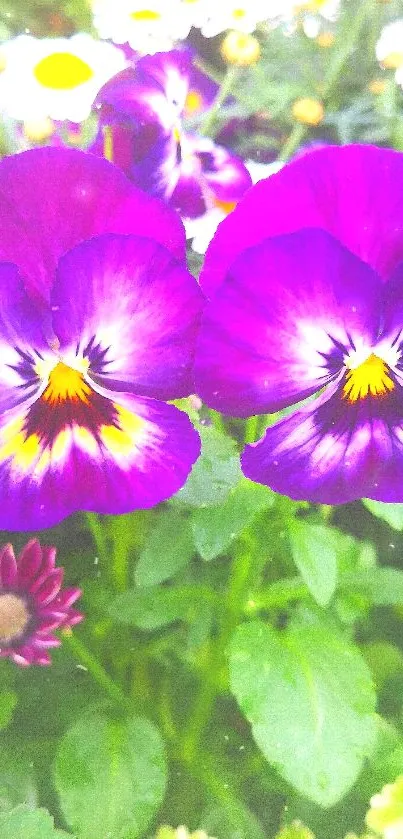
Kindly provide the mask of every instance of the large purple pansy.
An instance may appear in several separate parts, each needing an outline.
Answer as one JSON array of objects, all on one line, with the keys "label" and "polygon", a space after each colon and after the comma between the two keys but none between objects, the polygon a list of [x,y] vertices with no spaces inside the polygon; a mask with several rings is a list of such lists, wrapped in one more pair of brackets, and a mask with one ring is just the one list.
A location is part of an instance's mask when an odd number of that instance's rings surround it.
[{"label": "large purple pansy", "polygon": [[113,165],[80,151],[40,148],[0,162],[0,204],[7,199],[7,214],[2,214],[0,256],[8,261],[0,263],[0,528],[23,530],[49,527],[77,509],[117,514],[157,504],[181,488],[199,452],[199,439],[185,414],[164,402],[188,395],[193,389],[193,353],[202,301],[201,292],[180,258],[183,253],[183,234],[179,220],[161,202],[137,191]]},{"label": "large purple pansy", "polygon": [[128,68],[109,81],[101,90],[96,101],[100,111],[100,128],[93,147],[94,153],[108,155],[142,189],[162,198],[187,218],[196,218],[216,205],[234,205],[251,185],[251,177],[242,160],[212,141],[184,130],[183,122],[186,117],[194,117],[210,105],[218,87],[193,66],[191,50],[175,50],[139,59],[134,67]]},{"label": "large purple pansy", "polygon": [[196,380],[198,392],[210,407],[241,417],[274,412],[297,404],[297,408],[268,428],[262,440],[246,447],[241,458],[244,475],[295,499],[336,505],[364,497],[390,502],[403,502],[403,270],[398,269],[388,282],[367,263],[324,230],[306,229],[266,239],[237,256],[204,313],[196,359]]}]

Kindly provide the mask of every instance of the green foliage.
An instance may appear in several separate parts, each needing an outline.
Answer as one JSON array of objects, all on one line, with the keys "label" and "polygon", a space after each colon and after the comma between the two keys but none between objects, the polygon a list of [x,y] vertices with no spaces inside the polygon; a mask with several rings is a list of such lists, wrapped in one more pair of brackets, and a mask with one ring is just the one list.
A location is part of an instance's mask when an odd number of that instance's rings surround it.
[{"label": "green foliage", "polygon": [[0,834],[3,839],[69,839],[75,839],[72,835],[55,828],[53,818],[45,809],[32,810],[25,806],[20,806],[13,810],[5,813],[0,813]]},{"label": "green foliage", "polygon": [[168,510],[160,514],[154,526],[151,530],[142,551],[141,551],[135,571],[135,580],[138,586],[151,586],[162,582],[174,576],[180,570],[187,565],[191,558],[194,550],[191,528],[188,519],[180,516],[173,511]]},{"label": "green foliage", "polygon": [[166,765],[163,744],[157,729],[146,719],[131,717],[124,721],[107,717],[101,712],[95,711],[78,720],[65,734],[59,745],[55,766],[55,782],[64,816],[72,829],[78,833],[81,839],[99,839],[101,833],[114,839],[134,839],[142,834],[161,805],[166,786]]},{"label": "green foliage", "polygon": [[185,485],[176,496],[174,502],[189,505],[193,507],[214,506],[218,503],[222,503],[242,476],[235,442],[230,438],[219,432],[212,426],[206,426],[200,425],[198,429],[202,442],[202,453]]},{"label": "green foliage", "polygon": [[299,571],[316,601],[322,606],[327,606],[334,593],[337,582],[337,561],[338,551],[343,550],[343,541],[339,533],[328,528],[323,525],[313,525],[304,521],[292,520],[289,526],[289,534],[292,556]]},{"label": "green foliage", "polygon": [[389,524],[394,530],[403,530],[403,504],[393,504],[380,502],[368,499],[364,499],[363,502],[366,507],[373,515]]},{"label": "green foliage", "polygon": [[296,626],[281,634],[259,620],[238,628],[231,645],[230,661],[231,687],[243,711],[251,723],[254,738],[268,761],[274,765],[283,777],[304,795],[323,806],[330,806],[349,790],[356,779],[365,757],[371,753],[376,741],[377,724],[374,714],[376,697],[368,668],[356,649],[338,634],[319,626]]}]

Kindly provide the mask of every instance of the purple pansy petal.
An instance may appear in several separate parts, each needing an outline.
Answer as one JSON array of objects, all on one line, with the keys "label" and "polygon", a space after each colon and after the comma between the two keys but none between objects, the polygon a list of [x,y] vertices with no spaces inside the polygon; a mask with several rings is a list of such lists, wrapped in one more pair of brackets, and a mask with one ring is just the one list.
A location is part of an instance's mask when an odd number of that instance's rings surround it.
[{"label": "purple pansy petal", "polygon": [[185,237],[181,221],[164,204],[135,188],[120,170],[107,161],[78,150],[62,148],[39,148],[5,158],[0,163],[0,260],[15,263],[20,269],[29,289],[47,299],[59,257],[80,242],[102,233],[118,233],[150,236],[166,247],[179,259],[184,259]]},{"label": "purple pansy petal", "polygon": [[206,307],[202,320],[195,365],[196,390],[209,406],[229,414],[241,416],[272,412],[306,398],[333,379],[342,368],[344,352],[374,342],[378,330],[381,281],[371,269],[339,244],[333,237],[321,230],[305,230],[268,240],[248,250],[238,258],[220,289]]},{"label": "purple pansy petal", "polygon": [[397,264],[403,260],[403,156],[400,152],[368,146],[353,145],[342,147],[323,147],[310,152],[293,161],[276,174],[256,185],[220,227],[207,253],[201,278],[202,287],[209,296],[219,287],[230,265],[241,252],[269,237],[291,232],[306,227],[317,227],[328,231],[350,250],[370,265],[385,279],[389,277]]},{"label": "purple pansy petal", "polygon": [[13,549],[11,544],[6,544],[0,553],[0,588],[11,588],[15,585],[17,578],[17,565]]},{"label": "purple pansy petal", "polygon": [[241,159],[223,147],[217,145],[208,138],[200,138],[192,137],[192,144],[193,153],[199,161],[204,178],[209,189],[216,199],[221,202],[230,203],[239,201],[247,190],[252,186],[252,180],[249,172]]},{"label": "purple pansy petal", "polygon": [[69,349],[89,360],[88,376],[103,387],[117,391],[127,391],[160,399],[172,399],[187,396],[193,389],[193,355],[203,297],[195,280],[172,256],[169,251],[149,239],[107,235],[78,246],[61,260],[52,296],[55,332],[59,339],[61,352],[65,354]]},{"label": "purple pansy petal", "polygon": [[197,166],[195,171],[194,161],[188,160],[178,168],[179,177],[175,188],[170,198],[169,202],[172,207],[180,213],[182,217],[189,218],[196,218],[204,214],[207,208],[205,195],[203,193],[201,178]]},{"label": "purple pansy petal", "polygon": [[[124,513],[153,506],[167,499],[182,487],[200,451],[200,440],[187,415],[172,406],[150,399],[133,398],[128,394],[119,394],[118,404],[92,391],[89,403],[81,403],[81,415],[71,414],[71,407],[63,416],[63,426],[52,427],[44,404],[35,405],[25,415],[4,416],[0,428],[0,483],[3,501],[0,513],[0,527],[15,530],[41,529],[52,526],[76,510],[86,510],[112,514]],[[29,436],[23,435],[23,441],[18,435],[10,441],[10,423],[30,430]],[[51,605],[57,609],[57,598]]]},{"label": "purple pansy petal", "polygon": [[268,485],[274,490],[295,499],[328,504],[340,504],[367,497],[386,502],[402,503],[403,491],[401,478],[403,467],[403,391],[399,386],[385,398],[360,400],[352,405],[347,404],[336,385],[330,394],[326,392],[312,404],[280,421],[266,431],[265,437],[257,443],[246,447],[242,456],[242,468],[246,476],[254,481]]},{"label": "purple pansy petal", "polygon": [[51,353],[45,338],[46,334],[50,335],[50,320],[33,300],[29,299],[16,266],[8,263],[1,263],[0,269],[0,413],[24,402],[28,403],[38,395],[42,384],[35,369],[36,364]]}]

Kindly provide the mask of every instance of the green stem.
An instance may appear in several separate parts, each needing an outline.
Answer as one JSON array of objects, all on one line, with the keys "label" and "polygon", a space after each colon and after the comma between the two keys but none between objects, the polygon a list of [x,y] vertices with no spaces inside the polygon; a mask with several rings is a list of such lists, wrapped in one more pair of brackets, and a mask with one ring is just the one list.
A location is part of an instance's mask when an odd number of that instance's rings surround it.
[{"label": "green stem", "polygon": [[[128,536],[128,517],[124,515],[120,516],[115,516],[111,521],[111,527],[113,542],[112,569],[112,576],[115,589],[118,593],[122,593],[127,589],[129,581],[129,544],[132,538]],[[133,523],[133,517],[130,517],[129,522]]]},{"label": "green stem", "polygon": [[[348,32],[344,37],[343,44],[339,44],[339,48],[334,51],[334,59],[327,74],[322,91],[322,98],[325,104],[331,95],[348,60],[361,32],[363,26],[368,18],[372,15],[373,7],[373,0],[367,0],[367,2],[357,7]],[[280,152],[279,159],[285,162],[290,158],[301,144],[309,130],[308,126],[296,122],[291,133]]]},{"label": "green stem", "polygon": [[265,588],[260,590],[255,596],[252,592],[245,608],[245,612],[251,614],[263,609],[277,608],[281,608],[292,602],[307,598],[310,594],[309,589],[300,577],[278,580]]},{"label": "green stem", "polygon": [[259,437],[260,415],[255,416],[251,416],[247,421],[245,425],[245,433],[244,442],[247,444],[255,442]]},{"label": "green stem", "polygon": [[215,132],[214,130],[220,108],[233,89],[238,76],[239,70],[235,67],[229,67],[221,83],[221,85],[211,107],[206,114],[205,118],[200,128],[199,133],[204,136],[214,136]]},{"label": "green stem", "polygon": [[202,678],[201,687],[190,713],[188,725],[184,735],[182,750],[184,760],[189,763],[193,763],[206,725],[210,717],[215,701],[221,674],[225,660],[225,652],[240,617],[244,608],[245,590],[248,585],[253,561],[253,552],[251,548],[251,536],[245,534],[236,547],[232,565],[226,602],[226,607],[219,637],[211,647]]},{"label": "green stem", "polygon": [[214,428],[218,431],[225,434],[227,433],[227,431],[223,417],[220,413],[210,408],[209,412]]},{"label": "green stem", "polygon": [[94,655],[76,635],[68,631],[64,633],[64,643],[69,647],[72,654],[89,673],[98,684],[114,703],[123,710],[127,712],[131,709],[131,704],[119,686],[109,675]]},{"label": "green stem", "polygon": [[86,511],[85,516],[88,526],[93,538],[100,560],[105,563],[108,561],[109,551],[103,527],[100,518],[97,513],[87,512]]}]

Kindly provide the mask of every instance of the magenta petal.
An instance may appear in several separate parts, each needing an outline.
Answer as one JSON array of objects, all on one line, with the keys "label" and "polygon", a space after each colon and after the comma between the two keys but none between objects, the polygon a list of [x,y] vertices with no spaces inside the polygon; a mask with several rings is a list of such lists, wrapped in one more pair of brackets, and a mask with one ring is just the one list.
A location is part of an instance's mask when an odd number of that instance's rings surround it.
[{"label": "magenta petal", "polygon": [[[127,394],[119,394],[119,404],[103,397],[102,408],[106,415],[105,420],[89,410],[88,418],[95,422],[94,432],[87,424],[81,425],[78,417],[66,425],[53,443],[45,436],[26,469],[11,456],[0,463],[0,482],[4,496],[0,512],[0,527],[18,530],[37,530],[52,526],[76,510],[88,510],[111,514],[131,512],[135,509],[151,507],[167,499],[182,487],[200,451],[200,439],[186,415],[173,406],[151,399],[135,398]],[[3,434],[9,433],[9,423],[16,420],[7,416],[0,425],[0,451]]]},{"label": "magenta petal", "polygon": [[310,405],[281,420],[267,430],[264,438],[257,443],[246,447],[242,456],[242,468],[246,476],[252,480],[267,485],[277,492],[295,499],[328,504],[340,504],[367,497],[386,502],[403,503],[403,391],[399,386],[384,399],[367,398],[351,405],[342,399],[341,389],[333,385],[333,391],[328,391]]},{"label": "magenta petal", "polygon": [[350,250],[373,268],[385,279],[389,277],[398,263],[403,260],[403,156],[401,152],[369,146],[352,145],[343,147],[323,147],[297,158],[276,174],[254,186],[231,214],[221,224],[207,252],[201,279],[202,288],[210,296],[221,284],[231,264],[241,252],[267,238],[309,227],[317,227],[329,232]]},{"label": "magenta petal", "polygon": [[128,391],[160,399],[172,399],[187,396],[193,389],[193,358],[199,319],[204,299],[196,281],[168,250],[151,240],[137,237],[108,235],[96,238],[73,249],[61,261],[52,296],[55,332],[60,340],[61,352],[71,350],[89,359],[88,375],[101,386],[116,391]]},{"label": "magenta petal", "polygon": [[63,611],[68,610],[71,605],[80,597],[82,593],[80,589],[76,588],[67,588],[59,592],[55,598],[52,604],[51,608],[57,610],[61,610]]},{"label": "magenta petal", "polygon": [[161,202],[145,194],[130,183],[119,169],[107,161],[82,151],[63,148],[39,148],[4,158],[0,163],[0,260],[14,263],[19,267],[30,290],[47,299],[59,257],[80,242],[105,232],[149,236],[156,239],[182,261],[185,251],[185,235],[180,220]]},{"label": "magenta petal", "polygon": [[18,579],[19,585],[22,589],[32,580],[36,577],[41,566],[42,562],[42,550],[39,542],[35,539],[28,542],[22,550],[18,559]]},{"label": "magenta petal", "polygon": [[203,316],[196,356],[195,371],[197,393],[209,406],[228,414],[244,417],[260,413],[270,413],[300,401],[317,391],[336,377],[344,364],[344,354],[365,344],[370,347],[379,332],[381,281],[371,269],[323,230],[305,230],[296,233],[268,239],[239,256],[217,293],[207,305]]},{"label": "magenta petal", "polygon": [[0,588],[6,589],[14,587],[17,579],[17,565],[12,544],[6,544],[0,553]]},{"label": "magenta petal", "polygon": [[54,569],[56,561],[57,553],[56,548],[52,546],[42,546],[42,566],[43,570],[50,571]]},{"label": "magenta petal", "polygon": [[77,610],[70,609],[67,614],[66,620],[62,624],[63,627],[72,627],[76,625],[84,620],[85,615]]},{"label": "magenta petal", "polygon": [[31,585],[30,592],[35,595],[36,598],[41,605],[46,606],[52,601],[59,591],[62,584],[64,569],[62,568],[57,568],[47,574],[45,578],[41,576]]},{"label": "magenta petal", "polygon": [[36,650],[41,650],[46,649],[57,648],[61,646],[61,640],[49,634],[43,636],[40,634],[36,634],[34,638],[32,643],[34,644]]}]

